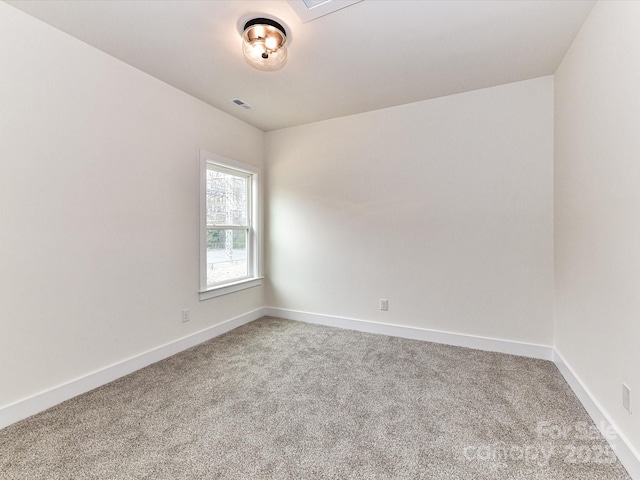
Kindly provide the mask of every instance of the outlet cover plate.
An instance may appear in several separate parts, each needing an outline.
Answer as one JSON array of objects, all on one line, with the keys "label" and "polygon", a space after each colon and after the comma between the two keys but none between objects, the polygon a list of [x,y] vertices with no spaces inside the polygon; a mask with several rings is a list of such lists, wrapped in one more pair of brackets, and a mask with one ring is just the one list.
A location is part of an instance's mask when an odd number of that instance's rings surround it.
[{"label": "outlet cover plate", "polygon": [[630,387],[623,383],[623,407],[630,413],[632,413],[631,402],[631,391]]}]

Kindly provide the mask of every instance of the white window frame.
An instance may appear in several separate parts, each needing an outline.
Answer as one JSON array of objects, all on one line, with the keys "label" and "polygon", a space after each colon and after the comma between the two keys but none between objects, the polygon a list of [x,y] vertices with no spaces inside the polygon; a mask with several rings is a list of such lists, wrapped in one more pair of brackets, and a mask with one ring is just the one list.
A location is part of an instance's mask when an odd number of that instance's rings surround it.
[{"label": "white window frame", "polygon": [[[261,285],[263,280],[261,263],[262,255],[261,202],[261,190],[260,186],[261,178],[261,172],[259,167],[201,150],[200,155],[200,285],[199,296],[201,301]],[[208,165],[213,165],[232,174],[248,175],[250,188],[249,225],[247,243],[247,257],[248,277],[213,286],[207,286],[207,213],[206,178]]]}]

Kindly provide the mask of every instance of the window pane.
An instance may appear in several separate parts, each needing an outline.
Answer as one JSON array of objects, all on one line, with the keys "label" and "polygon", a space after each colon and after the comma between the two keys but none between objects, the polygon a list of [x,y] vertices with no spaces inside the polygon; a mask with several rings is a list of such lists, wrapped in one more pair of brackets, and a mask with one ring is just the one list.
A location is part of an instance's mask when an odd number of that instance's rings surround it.
[{"label": "window pane", "polygon": [[247,230],[216,229],[207,229],[207,287],[217,284],[247,277],[248,275],[247,248]]},{"label": "window pane", "polygon": [[208,168],[206,181],[207,221],[207,225],[223,225],[248,226],[248,200],[247,196],[248,182],[248,177],[235,175],[212,170]]}]

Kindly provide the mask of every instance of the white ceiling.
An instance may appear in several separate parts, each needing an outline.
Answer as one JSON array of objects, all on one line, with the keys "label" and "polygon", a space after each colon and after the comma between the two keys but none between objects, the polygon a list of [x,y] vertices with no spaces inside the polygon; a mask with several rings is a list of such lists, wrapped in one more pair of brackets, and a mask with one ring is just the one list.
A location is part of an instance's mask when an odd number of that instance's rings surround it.
[{"label": "white ceiling", "polygon": [[[94,0],[90,1],[6,0],[12,5],[208,103],[265,131],[402,104],[553,74],[594,4],[593,0],[469,0],[365,0],[304,24],[285,0],[220,0],[202,1],[180,0]],[[265,72],[253,69],[242,59],[240,25],[250,18],[264,15],[280,19],[287,29],[290,45],[287,65],[281,71]],[[255,110],[245,111],[229,102],[233,98],[239,98],[254,106]]]}]

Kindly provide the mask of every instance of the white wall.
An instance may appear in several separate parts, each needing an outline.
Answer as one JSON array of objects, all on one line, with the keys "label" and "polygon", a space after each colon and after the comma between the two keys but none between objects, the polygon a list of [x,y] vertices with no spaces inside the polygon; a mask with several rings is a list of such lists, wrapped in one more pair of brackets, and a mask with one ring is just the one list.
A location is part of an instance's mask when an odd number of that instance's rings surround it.
[{"label": "white wall", "polygon": [[[556,73],[555,102],[555,271],[556,293],[556,346],[587,388],[637,450],[640,450],[640,290],[640,2],[606,1],[597,4]],[[631,387],[635,396],[634,415],[622,408],[622,382]]]},{"label": "white wall", "polygon": [[[274,307],[549,345],[553,344],[553,252],[552,248],[553,77],[547,77],[266,133],[268,208],[269,281],[267,303]],[[379,298],[389,299],[389,312],[378,310]]]},{"label": "white wall", "polygon": [[[262,286],[204,302],[198,302],[199,211],[198,154],[200,148],[261,166],[263,133],[5,4],[0,4],[0,253],[0,407],[264,305]],[[182,324],[181,309],[191,308],[192,321]]]}]

